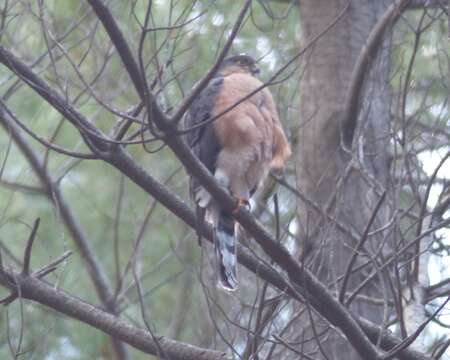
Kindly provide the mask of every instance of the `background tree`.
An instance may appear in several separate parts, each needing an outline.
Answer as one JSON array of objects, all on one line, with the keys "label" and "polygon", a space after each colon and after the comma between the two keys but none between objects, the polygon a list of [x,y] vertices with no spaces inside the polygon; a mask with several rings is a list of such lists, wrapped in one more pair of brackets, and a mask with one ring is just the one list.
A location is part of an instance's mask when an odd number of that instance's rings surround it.
[{"label": "background tree", "polygon": [[[146,359],[149,354],[168,359],[339,359],[346,358],[383,359],[443,359],[448,345],[448,269],[449,143],[447,7],[446,1],[249,1],[235,2],[205,1],[45,1],[4,0],[0,5],[0,238],[2,301],[0,340],[0,357],[85,359],[90,358]],[[281,117],[296,151],[283,177],[271,176],[253,204],[251,214],[243,209],[235,216],[245,230],[239,251],[241,290],[228,296],[217,290],[209,269],[211,230],[207,224],[199,224],[188,204],[186,166],[225,207],[234,208],[234,202],[201,167],[181,140],[180,118],[228,53],[250,53],[259,59],[264,79],[276,98]],[[202,247],[197,247],[197,231],[203,236]]]},{"label": "background tree", "polygon": [[[304,1],[300,3],[303,34],[309,39],[319,32],[348,5],[348,10],[335,27],[316,42],[310,53],[304,76],[300,82],[301,104],[297,166],[297,183],[299,189],[308,199],[299,200],[298,213],[301,244],[304,244],[303,261],[311,263],[313,269],[338,297],[344,303],[354,312],[379,324],[388,320],[389,308],[387,301],[392,301],[395,295],[390,291],[388,278],[396,288],[392,267],[383,268],[387,258],[395,251],[396,206],[392,206],[395,193],[392,189],[397,183],[390,181],[390,114],[391,102],[389,87],[391,38],[375,33],[384,31],[392,25],[392,19],[387,22],[382,18],[391,3],[387,2],[356,1],[350,4],[346,1]],[[317,331],[322,335],[316,341],[326,342],[325,352],[339,357],[346,352],[349,358],[359,358],[356,353],[352,357],[346,341],[341,341],[341,334],[330,331],[327,324],[319,322]],[[314,336],[307,313],[304,321],[299,321],[295,331],[302,335],[304,326],[310,328],[307,337]],[[362,289],[357,289],[365,279],[373,274],[378,274]],[[357,290],[364,296],[349,300],[350,294]],[[370,41],[378,42],[369,51]],[[374,303],[375,299],[385,299],[378,304]],[[311,347],[316,348],[317,344],[311,342]],[[311,207],[312,201],[318,208]],[[359,77],[356,71],[363,71]]]}]

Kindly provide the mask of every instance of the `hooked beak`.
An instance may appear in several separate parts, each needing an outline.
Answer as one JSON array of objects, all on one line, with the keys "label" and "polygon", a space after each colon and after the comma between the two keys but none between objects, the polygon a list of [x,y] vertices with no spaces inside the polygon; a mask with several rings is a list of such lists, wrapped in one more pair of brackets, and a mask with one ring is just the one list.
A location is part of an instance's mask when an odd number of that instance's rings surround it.
[{"label": "hooked beak", "polygon": [[253,66],[251,70],[252,75],[258,75],[260,73],[260,69],[258,67],[254,66]]}]

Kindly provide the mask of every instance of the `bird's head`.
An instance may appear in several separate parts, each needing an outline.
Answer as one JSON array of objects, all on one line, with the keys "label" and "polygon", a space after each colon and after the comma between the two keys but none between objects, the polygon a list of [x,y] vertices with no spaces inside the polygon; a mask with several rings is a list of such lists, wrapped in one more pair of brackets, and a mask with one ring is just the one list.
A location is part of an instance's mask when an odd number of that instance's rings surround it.
[{"label": "bird's head", "polygon": [[260,70],[257,66],[255,59],[248,55],[242,54],[240,55],[232,56],[227,58],[223,61],[221,66],[220,71],[223,75],[231,73],[239,72],[244,73],[249,73],[254,76],[259,74]]}]

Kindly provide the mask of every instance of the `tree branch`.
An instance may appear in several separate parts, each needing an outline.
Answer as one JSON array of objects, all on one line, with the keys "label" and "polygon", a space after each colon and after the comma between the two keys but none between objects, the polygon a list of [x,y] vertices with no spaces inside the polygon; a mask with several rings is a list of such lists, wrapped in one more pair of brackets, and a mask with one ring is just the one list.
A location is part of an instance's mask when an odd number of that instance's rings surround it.
[{"label": "tree branch", "polygon": [[[438,8],[449,5],[449,0],[411,0],[411,1],[408,5],[408,9],[429,8]],[[289,4],[292,3],[292,0],[271,0],[272,2],[276,2]]]},{"label": "tree branch", "polygon": [[59,289],[57,289],[34,277],[24,275],[19,273],[4,270],[0,272],[0,284],[14,292],[19,285],[23,299],[24,298],[32,300],[49,307],[61,313],[90,325],[108,334],[113,337],[149,354],[158,355],[158,346],[162,348],[168,359],[173,360],[222,360],[226,359],[226,353],[204,349],[156,335],[158,345],[146,330],[131,326],[119,319],[115,316],[100,309],[88,303],[78,299]]},{"label": "tree branch", "polygon": [[[89,275],[93,283],[94,287],[101,302],[108,311],[114,312],[114,296],[105,272],[94,253],[81,226],[77,221],[60,190],[58,184],[54,182],[47,170],[43,161],[31,147],[23,136],[19,128],[9,116],[8,112],[0,106],[0,125],[10,133],[14,141],[25,157],[41,182],[43,187],[42,191],[58,210],[61,217],[72,236],[74,242],[81,254],[83,260],[87,266]],[[112,339],[115,350],[119,359],[127,359],[128,357],[126,349],[121,343]]]},{"label": "tree branch", "polygon": [[23,267],[22,274],[25,275],[29,275],[30,268],[31,254],[33,244],[36,237],[36,236],[40,221],[40,218],[37,218],[34,223],[32,230],[29,236],[29,238],[27,242],[24,254]]},{"label": "tree branch", "polygon": [[411,0],[409,4],[408,5],[408,9],[433,8],[442,8],[449,5],[449,0]]},{"label": "tree branch", "polygon": [[[264,250],[288,275],[290,279],[296,286],[295,290],[284,279],[281,275],[269,269],[263,270],[263,265],[240,249],[239,258],[243,264],[266,280],[283,290],[290,289],[290,294],[299,300],[298,291],[310,301],[313,307],[320,313],[332,324],[340,328],[358,352],[368,359],[376,359],[379,355],[378,350],[373,346],[360,327],[361,323],[356,321],[353,317],[328,291],[315,277],[298,262],[292,258],[286,248],[276,242],[273,238],[253,217],[248,211],[242,209],[236,214],[236,218],[261,246]],[[197,223],[194,213],[176,196],[154,179],[144,170],[136,164],[121,147],[115,146],[111,156],[108,161],[170,210],[193,228],[197,228]],[[203,186],[226,208],[231,209],[235,207],[236,200],[231,197],[216,183],[214,178],[194,156],[182,141],[176,137],[166,138],[168,144],[177,155],[181,161],[200,181]],[[80,114],[67,103],[64,112],[76,123]],[[200,230],[201,234],[212,241],[211,230],[208,225],[203,225]],[[156,116],[155,119],[164,130],[171,130],[165,119]],[[43,98],[47,100],[48,94],[43,93]],[[411,354],[406,349],[401,354]],[[409,357],[405,355],[404,359],[414,359],[414,357]],[[427,359],[423,355],[415,359]]]},{"label": "tree branch", "polygon": [[397,20],[406,8],[410,0],[400,0],[400,2],[395,1],[388,7],[383,15],[379,19],[371,31],[365,44],[361,50],[352,72],[350,83],[345,102],[341,127],[344,143],[348,148],[350,148],[357,125],[357,121],[359,113],[359,108],[360,98],[365,79],[369,71],[369,67],[371,63],[375,58],[382,43],[383,37],[387,28]]}]

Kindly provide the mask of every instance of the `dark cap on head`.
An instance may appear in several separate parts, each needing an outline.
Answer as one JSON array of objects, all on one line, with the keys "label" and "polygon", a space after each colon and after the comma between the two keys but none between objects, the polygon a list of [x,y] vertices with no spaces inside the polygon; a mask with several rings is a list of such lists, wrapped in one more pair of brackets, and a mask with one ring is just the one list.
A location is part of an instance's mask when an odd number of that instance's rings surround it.
[{"label": "dark cap on head", "polygon": [[231,56],[225,59],[222,63],[221,68],[223,69],[229,66],[236,66],[240,67],[246,71],[250,72],[253,76],[259,73],[260,71],[256,64],[256,60],[252,57],[248,55],[244,54],[240,54],[240,55]]}]

